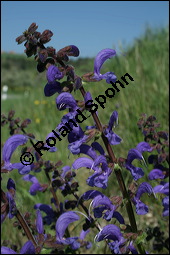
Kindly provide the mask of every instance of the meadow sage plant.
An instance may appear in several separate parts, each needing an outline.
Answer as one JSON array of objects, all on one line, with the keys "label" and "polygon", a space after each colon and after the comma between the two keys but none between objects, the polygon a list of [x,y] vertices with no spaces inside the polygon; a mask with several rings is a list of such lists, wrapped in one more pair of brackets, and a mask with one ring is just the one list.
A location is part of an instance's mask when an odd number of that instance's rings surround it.
[{"label": "meadow sage plant", "polygon": [[[137,221],[136,216],[141,217],[153,210],[157,210],[156,204],[162,205],[162,214],[158,215],[160,221],[166,220],[169,213],[169,200],[168,165],[169,161],[168,152],[168,134],[164,131],[156,131],[159,126],[155,117],[142,114],[137,124],[142,133],[144,138],[126,152],[127,158],[122,158],[114,153],[115,146],[120,145],[123,139],[127,139],[126,132],[124,137],[119,137],[118,118],[118,112],[113,108],[108,122],[102,125],[92,94],[84,89],[83,82],[97,83],[102,80],[107,85],[116,86],[117,76],[111,69],[102,75],[101,68],[105,61],[115,56],[117,51],[110,49],[103,49],[97,55],[94,61],[94,69],[80,77],[76,73],[74,67],[69,64],[69,56],[78,57],[80,53],[78,47],[74,45],[70,45],[58,50],[52,47],[45,47],[46,43],[50,41],[53,34],[49,29],[41,33],[37,31],[38,26],[33,22],[29,28],[16,38],[16,42],[20,44],[24,42],[26,57],[33,56],[37,64],[37,71],[46,73],[47,82],[42,89],[45,98],[56,94],[55,106],[58,111],[64,111],[63,118],[57,120],[55,131],[49,125],[49,132],[44,139],[38,146],[36,137],[31,133],[26,132],[27,125],[31,123],[29,119],[22,121],[18,118],[14,118],[15,113],[12,109],[8,115],[2,114],[2,126],[9,125],[10,135],[3,147],[2,154],[2,165],[1,169],[3,183],[3,175],[18,170],[18,175],[22,177],[23,184],[30,182],[29,192],[35,202],[33,210],[22,215],[15,201],[17,186],[10,176],[6,185],[8,191],[1,191],[2,204],[1,209],[1,221],[4,225],[7,217],[10,219],[17,218],[13,225],[29,239],[19,247],[14,244],[4,240],[1,249],[1,254],[44,254],[44,248],[47,254],[75,254],[86,253],[86,249],[89,249],[88,253],[92,253],[98,247],[103,247],[101,253],[106,254],[144,254],[163,249],[168,250],[168,242],[158,227],[143,229]],[[55,159],[60,148],[59,142],[64,136],[68,143],[68,152],[76,155],[75,160],[68,165],[63,165],[59,158]],[[79,180],[79,171],[87,171],[88,175],[83,194],[78,193],[81,184]],[[36,202],[37,193],[47,193],[51,195],[48,204]],[[17,162],[12,163],[12,155],[22,145],[21,154],[26,153],[23,162],[20,157]],[[109,185],[113,186],[118,185],[121,194],[113,194],[109,197],[105,194]],[[45,150],[56,155],[54,162],[42,158]],[[85,129],[80,125],[87,115],[92,119],[92,124]],[[130,175],[131,183],[125,184],[123,173]],[[74,98],[74,93],[77,89],[81,92],[82,98]],[[147,243],[154,239],[154,245],[146,249]],[[37,178],[44,174],[47,179],[47,183],[42,183],[43,178]],[[152,170],[148,172],[147,165],[151,165]],[[140,161],[141,167],[137,166]],[[56,135],[58,139],[56,144]]]}]

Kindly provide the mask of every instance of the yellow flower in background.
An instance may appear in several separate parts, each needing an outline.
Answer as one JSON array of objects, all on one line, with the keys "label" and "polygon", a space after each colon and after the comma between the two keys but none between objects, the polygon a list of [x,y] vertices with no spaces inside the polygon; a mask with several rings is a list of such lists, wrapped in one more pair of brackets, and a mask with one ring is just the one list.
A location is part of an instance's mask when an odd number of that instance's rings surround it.
[{"label": "yellow flower in background", "polygon": [[46,104],[49,103],[45,100],[42,100],[41,103],[42,104]]},{"label": "yellow flower in background", "polygon": [[35,105],[39,105],[40,103],[40,101],[39,100],[35,100],[34,103]]},{"label": "yellow flower in background", "polygon": [[39,119],[41,118],[36,118],[35,121],[38,125],[39,124],[41,120]]}]

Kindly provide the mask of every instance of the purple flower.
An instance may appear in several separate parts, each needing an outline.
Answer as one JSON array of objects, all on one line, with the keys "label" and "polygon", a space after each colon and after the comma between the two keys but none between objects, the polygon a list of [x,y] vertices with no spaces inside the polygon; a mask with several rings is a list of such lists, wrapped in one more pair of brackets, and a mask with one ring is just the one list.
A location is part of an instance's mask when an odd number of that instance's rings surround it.
[{"label": "purple flower", "polygon": [[169,196],[167,196],[162,199],[162,204],[164,207],[162,215],[164,217],[169,215]]},{"label": "purple flower", "polygon": [[39,234],[43,234],[44,232],[43,221],[40,210],[39,209],[35,212],[37,213],[36,222],[36,228]]},{"label": "purple flower", "polygon": [[154,193],[161,193],[167,195],[169,195],[169,181],[168,183],[164,182],[161,182],[160,185],[155,186],[153,189]]},{"label": "purple flower", "polygon": [[97,158],[97,154],[92,146],[90,146],[86,144],[82,144],[80,147],[80,152],[78,153],[82,153],[87,155],[91,157],[93,160]]},{"label": "purple flower", "polygon": [[71,56],[78,57],[80,52],[79,53],[79,49],[74,45],[71,45],[67,46],[61,49],[57,52],[57,58],[61,59],[65,61],[68,61],[69,60],[68,56]]},{"label": "purple flower", "polygon": [[[127,251],[130,250],[132,254],[138,254],[137,250],[136,249],[133,245],[133,241],[131,241],[129,245],[128,245],[126,249]],[[127,254],[129,254],[128,252]]]},{"label": "purple flower", "polygon": [[16,214],[17,209],[16,206],[14,198],[15,198],[15,193],[16,189],[15,186],[15,182],[10,178],[9,177],[7,184],[7,186],[8,192],[4,193],[3,191],[1,195],[4,201],[3,200],[4,204],[2,208],[4,209],[0,212],[2,213],[1,216],[1,224],[5,219],[8,214],[9,219],[12,219]]},{"label": "purple flower", "polygon": [[70,45],[71,49],[69,53],[68,52],[68,56],[71,56],[78,57],[80,52],[79,53],[79,49],[74,45]]},{"label": "purple flower", "polygon": [[[69,112],[62,117],[61,121],[56,128],[58,129],[58,130],[64,126],[65,126],[65,124],[69,123],[69,126],[69,127],[73,129],[74,128],[74,124],[70,121],[70,123],[69,120],[71,120],[75,123],[76,123],[75,116],[77,115],[77,111],[71,111],[73,112]],[[68,126],[65,127],[68,129]],[[78,125],[77,123],[76,125]]]},{"label": "purple flower", "polygon": [[85,200],[93,199],[91,204],[92,204],[93,209],[95,218],[99,218],[102,217],[103,213],[104,211],[104,215],[103,218],[107,220],[108,222],[111,218],[115,217],[118,220],[120,224],[124,224],[124,220],[120,213],[116,212],[116,206],[114,206],[108,197],[104,195],[100,192],[95,190],[89,190],[83,194],[81,198]]},{"label": "purple flower", "polygon": [[44,243],[47,238],[47,234],[44,234],[43,220],[42,217],[40,210],[38,209],[36,212],[37,215],[36,220],[36,227],[38,234],[36,235],[36,239],[39,246],[42,248],[42,247]]},{"label": "purple flower", "polygon": [[132,161],[135,159],[142,160],[144,160],[142,154],[145,151],[151,152],[153,150],[149,144],[145,142],[141,142],[135,147],[137,148],[130,149],[128,153],[127,159],[125,164],[125,168],[130,171],[135,181],[144,176],[144,172],[143,172],[142,168],[136,167],[132,165]]},{"label": "purple flower", "polygon": [[114,123],[116,123],[117,125],[118,121],[118,115],[117,111],[114,111],[111,116],[109,121],[108,128],[107,127],[104,131],[105,136],[107,137],[109,142],[111,145],[115,145],[120,144],[120,143],[122,139],[116,134],[112,131],[113,125],[115,128]]},{"label": "purple flower", "polygon": [[21,163],[10,163],[10,159],[11,159],[13,153],[19,145],[23,145],[24,144],[28,141],[28,137],[24,136],[26,135],[16,134],[7,139],[7,140],[4,145],[2,153],[2,157],[4,162],[4,167],[3,165],[2,169],[6,169],[9,171],[13,170],[14,169],[18,169],[19,173],[23,175],[24,174],[26,174],[30,172],[34,166],[33,164],[29,165],[24,165]]},{"label": "purple flower", "polygon": [[59,71],[58,67],[54,65],[50,65],[47,70],[46,74],[46,78],[47,78],[49,84],[53,84],[56,80],[59,80],[63,78],[64,76],[64,74],[63,73]]},{"label": "purple flower", "polygon": [[103,227],[103,229],[97,234],[96,241],[99,242],[105,239],[113,240],[113,242],[111,242],[108,244],[112,252],[113,250],[114,254],[120,254],[120,247],[124,244],[125,240],[120,230],[116,225],[110,224],[108,225]]},{"label": "purple flower", "polygon": [[74,98],[71,94],[67,92],[64,92],[60,94],[56,99],[56,103],[58,110],[66,110],[64,109],[69,108],[74,111],[77,109],[78,109],[77,104]]},{"label": "purple flower", "polygon": [[62,88],[60,84],[60,82],[55,81],[52,83],[47,83],[45,87],[44,88],[44,93],[46,97],[49,97],[53,95],[57,92],[57,93],[61,93],[62,92]]},{"label": "purple flower", "polygon": [[80,243],[76,241],[79,238],[77,237],[72,237],[64,238],[65,231],[69,224],[75,221],[79,220],[79,216],[74,212],[73,211],[69,211],[62,214],[58,219],[56,223],[56,239],[57,243],[61,244],[70,245],[72,249],[78,249],[80,247]]},{"label": "purple flower", "polygon": [[43,216],[43,220],[44,224],[50,225],[51,223],[56,221],[56,217],[54,212],[51,206],[44,204],[38,203],[40,204],[35,204],[34,207],[34,209],[38,209],[46,213],[48,215],[44,217]]},{"label": "purple flower", "polygon": [[164,179],[165,175],[162,170],[158,169],[154,169],[152,170],[151,170],[148,176],[149,180],[162,179]]},{"label": "purple flower", "polygon": [[86,236],[90,231],[90,229],[89,229],[85,231],[83,229],[81,232],[79,238],[82,242],[83,240],[86,246],[86,249],[90,249],[92,247],[92,243],[87,241],[86,243],[84,240]]},{"label": "purple flower", "polygon": [[13,250],[7,247],[2,246],[1,249],[1,254],[36,254],[34,244],[33,246],[32,240],[31,242],[30,240],[26,242],[22,248],[21,247],[20,253],[17,253]]},{"label": "purple flower", "polygon": [[162,199],[162,204],[164,207],[163,213],[162,214],[164,218],[165,216],[169,215],[169,181],[168,183],[164,182],[161,182],[160,185],[155,186],[153,189],[154,193],[159,193],[164,194],[167,196]]},{"label": "purple flower", "polygon": [[43,184],[43,185],[39,183],[38,179],[34,176],[29,174],[26,175],[22,178],[23,180],[32,182],[32,184],[29,191],[31,195],[36,195],[37,190],[38,191],[42,192],[46,190],[48,186],[47,184]]},{"label": "purple flower", "polygon": [[113,83],[116,82],[117,77],[115,75],[113,72],[108,72],[104,74],[102,74],[101,75],[100,70],[104,62],[108,59],[116,55],[116,51],[111,49],[104,49],[100,51],[97,55],[94,62],[94,76],[91,78],[94,79],[97,81],[101,81],[99,80],[105,79],[107,83],[111,84],[110,83],[111,80]]},{"label": "purple flower", "polygon": [[80,149],[83,143],[85,143],[88,138],[88,136],[86,135],[84,135],[84,133],[80,126],[77,127],[73,126],[72,129],[73,130],[69,133],[68,138],[69,143],[68,148],[71,152],[73,154],[78,154],[80,153]]},{"label": "purple flower", "polygon": [[97,150],[100,154],[105,156],[105,152],[102,146],[97,142],[93,142],[91,145],[93,149]]},{"label": "purple flower", "polygon": [[132,201],[134,204],[136,208],[136,213],[140,215],[142,215],[147,214],[149,210],[147,205],[143,203],[140,199],[140,197],[141,197],[143,193],[148,193],[148,195],[151,195],[153,192],[152,186],[148,183],[146,182],[144,182],[140,184],[137,191],[135,196]]},{"label": "purple flower", "polygon": [[91,159],[83,157],[76,159],[72,165],[73,169],[78,169],[82,167],[86,167],[87,168],[92,169],[95,171],[94,174],[89,177],[86,181],[88,185],[93,187],[94,186],[98,187],[103,188],[105,189],[107,186],[108,178],[111,173],[111,169],[108,167],[106,159],[103,155],[99,155],[101,156],[97,156],[97,157],[94,161]]},{"label": "purple flower", "polygon": [[97,218],[103,217],[102,216],[104,211],[104,215],[103,218],[108,221],[110,221],[113,217],[117,219],[118,220],[120,224],[124,224],[124,220],[120,213],[116,211],[116,206],[112,204],[112,203],[108,197],[102,194],[95,197],[92,202],[92,206],[94,209],[93,208],[94,213],[94,217]]}]

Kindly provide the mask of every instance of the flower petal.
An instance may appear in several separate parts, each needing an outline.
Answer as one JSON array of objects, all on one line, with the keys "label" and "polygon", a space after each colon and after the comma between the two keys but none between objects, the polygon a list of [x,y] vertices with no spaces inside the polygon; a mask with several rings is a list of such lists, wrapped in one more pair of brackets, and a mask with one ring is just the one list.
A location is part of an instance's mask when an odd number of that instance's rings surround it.
[{"label": "flower petal", "polygon": [[67,212],[66,212],[61,215],[58,219],[56,223],[56,240],[58,241],[62,241],[65,231],[69,224],[75,221],[79,220],[79,216],[74,212],[71,211]]},{"label": "flower petal", "polygon": [[47,97],[49,97],[53,95],[57,92],[57,93],[61,93],[62,89],[60,83],[61,82],[54,81],[54,82],[49,84],[48,82],[44,88],[44,95]]},{"label": "flower petal", "polygon": [[149,180],[162,179],[164,179],[165,175],[160,169],[155,169],[151,170],[148,176]]},{"label": "flower petal", "polygon": [[17,254],[15,251],[7,247],[3,246],[1,248],[1,254]]},{"label": "flower petal", "polygon": [[24,136],[26,135],[17,134],[15,135],[14,135],[7,139],[7,140],[4,145],[2,153],[2,157],[5,163],[4,168],[6,168],[8,170],[12,170],[11,165],[13,164],[10,164],[10,160],[13,153],[18,146],[21,145],[25,144],[28,140],[28,137]]},{"label": "flower petal", "polygon": [[41,213],[39,209],[35,212],[37,213],[36,222],[36,227],[39,234],[43,234],[44,232],[43,221]]},{"label": "flower petal", "polygon": [[144,182],[140,184],[137,190],[135,197],[136,199],[140,199],[140,197],[141,197],[143,193],[148,193],[148,195],[151,195],[153,193],[153,189],[151,185],[149,183],[145,182]]},{"label": "flower petal", "polygon": [[118,123],[118,112],[117,111],[113,111],[113,112],[110,118],[108,126],[109,130],[112,130],[114,123],[117,125]]},{"label": "flower petal", "polygon": [[48,83],[52,83],[57,79],[59,80],[63,78],[64,74],[63,73],[59,71],[58,67],[54,65],[50,65],[47,70],[46,75],[46,77],[48,81]]},{"label": "flower petal", "polygon": [[92,199],[97,196],[99,195],[103,195],[100,191],[94,190],[90,190],[86,192],[82,195],[82,197],[85,201],[86,200]]},{"label": "flower petal", "polygon": [[75,168],[75,170],[81,168],[81,167],[85,167],[91,169],[92,166],[94,162],[92,161],[94,160],[85,157],[81,157],[77,159],[76,159],[73,164],[72,166],[74,170]]},{"label": "flower petal", "polygon": [[153,149],[147,142],[140,142],[136,147],[136,149],[140,151],[142,153],[145,151],[151,152]]},{"label": "flower petal", "polygon": [[94,74],[100,75],[100,70],[104,62],[108,59],[116,55],[116,51],[111,49],[104,49],[100,51],[97,55],[94,62]]},{"label": "flower petal", "polygon": [[164,197],[162,201],[162,205],[164,206],[163,213],[163,215],[162,213],[163,217],[170,215],[169,214],[169,197],[167,196],[168,197]]},{"label": "flower petal", "polygon": [[122,237],[121,231],[120,230],[116,225],[110,224],[105,226],[104,226],[102,230],[98,233],[96,240],[98,242],[99,242],[105,239],[108,239],[116,241],[117,240],[119,241]]},{"label": "flower petal", "polygon": [[28,240],[30,241],[27,241],[21,249],[20,254],[36,254],[35,248],[32,242],[33,241]]},{"label": "flower petal", "polygon": [[63,110],[67,108],[71,108],[72,110],[76,110],[78,108],[77,105],[77,104],[74,98],[71,94],[67,92],[64,92],[60,94],[56,99],[56,103],[57,107],[59,110]]}]

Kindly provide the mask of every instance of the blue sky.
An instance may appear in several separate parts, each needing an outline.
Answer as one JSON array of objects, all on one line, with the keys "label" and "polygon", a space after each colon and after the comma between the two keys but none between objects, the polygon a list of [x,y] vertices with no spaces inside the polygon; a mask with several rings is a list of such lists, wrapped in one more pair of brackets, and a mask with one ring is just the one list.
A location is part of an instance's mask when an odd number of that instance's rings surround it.
[{"label": "blue sky", "polygon": [[146,25],[148,25],[152,28],[157,27],[167,26],[169,21],[169,1],[1,1],[1,51],[13,51],[17,53],[23,53],[24,49],[23,44],[18,46],[14,39],[21,34],[24,30],[28,28],[31,23],[34,22],[39,26],[37,30],[41,32],[49,28],[54,34],[51,41],[46,46],[53,46],[56,50],[72,44],[77,46],[80,50],[80,57],[94,57],[101,49],[108,48],[112,48],[118,50],[121,41],[123,51],[127,45],[133,43],[133,40],[141,35],[145,30]]}]

